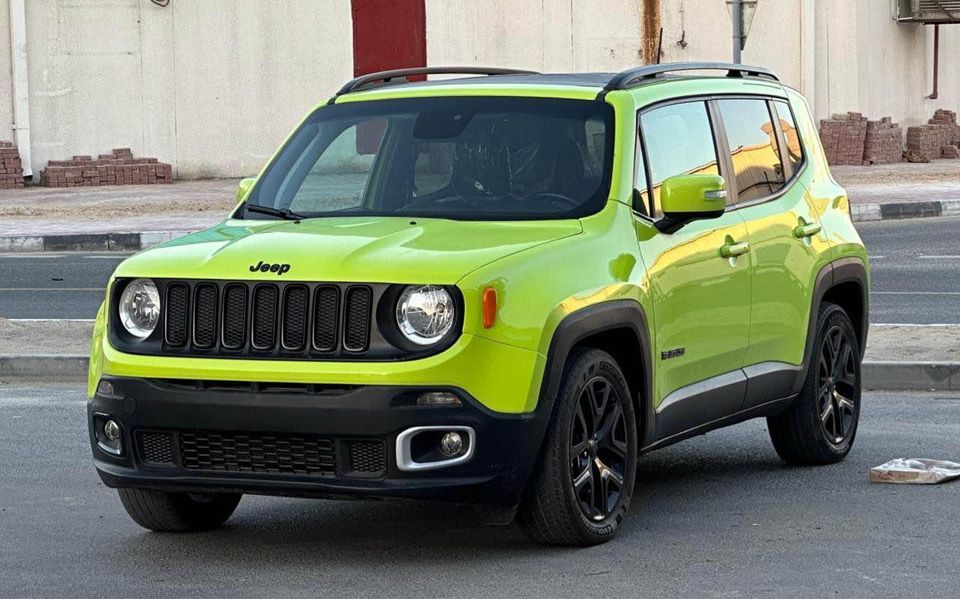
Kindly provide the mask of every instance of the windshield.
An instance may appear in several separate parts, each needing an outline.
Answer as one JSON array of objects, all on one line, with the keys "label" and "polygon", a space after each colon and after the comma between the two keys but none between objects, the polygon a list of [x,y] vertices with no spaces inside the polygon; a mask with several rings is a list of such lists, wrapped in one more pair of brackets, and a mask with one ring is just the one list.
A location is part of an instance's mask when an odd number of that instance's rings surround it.
[{"label": "windshield", "polygon": [[314,112],[291,137],[251,191],[245,206],[236,216],[251,219],[364,215],[415,216],[457,219],[541,219],[574,218],[599,211],[607,197],[612,149],[612,108],[597,101],[504,97],[453,97],[354,102],[323,107]]}]

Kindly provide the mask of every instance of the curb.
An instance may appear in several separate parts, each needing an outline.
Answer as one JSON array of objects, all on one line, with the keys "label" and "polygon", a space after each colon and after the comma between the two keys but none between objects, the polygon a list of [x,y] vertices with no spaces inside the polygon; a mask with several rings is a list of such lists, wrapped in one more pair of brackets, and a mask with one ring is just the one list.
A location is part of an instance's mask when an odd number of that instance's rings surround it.
[{"label": "curb", "polygon": [[72,251],[117,252],[138,251],[163,242],[186,235],[192,231],[152,231],[133,233],[103,233],[35,236],[0,236],[0,252],[57,252]]},{"label": "curb", "polygon": [[851,204],[851,217],[854,222],[860,222],[917,218],[925,218],[945,216],[960,216],[960,199],[950,199],[922,202]]},{"label": "curb", "polygon": [[14,354],[0,354],[0,379],[24,379],[34,381],[61,380],[86,380],[89,358],[85,355],[75,355],[65,354],[61,355],[49,354],[18,355]]},{"label": "curb", "polygon": [[[865,388],[872,390],[915,390],[960,391],[960,363],[952,362],[906,362],[872,361],[863,363],[862,372]],[[0,379],[15,379],[35,381],[56,380],[87,380],[88,357],[84,355],[56,355],[46,354],[24,355],[0,354]]]},{"label": "curb", "polygon": [[[120,252],[137,251],[194,232],[193,231],[158,231],[29,236],[0,236],[0,252],[11,253],[21,252],[70,251]],[[960,199],[922,202],[855,204],[851,205],[851,217],[854,222],[864,222],[884,220],[960,216]]]},{"label": "curb", "polygon": [[862,368],[862,376],[865,388],[876,390],[915,390],[960,391],[960,363],[954,362],[910,362],[875,361],[863,363]]}]

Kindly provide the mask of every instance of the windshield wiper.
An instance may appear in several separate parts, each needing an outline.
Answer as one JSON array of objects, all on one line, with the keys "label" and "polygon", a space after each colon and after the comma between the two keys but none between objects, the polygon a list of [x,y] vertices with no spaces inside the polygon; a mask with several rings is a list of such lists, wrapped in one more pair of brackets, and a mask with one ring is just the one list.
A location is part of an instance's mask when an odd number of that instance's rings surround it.
[{"label": "windshield wiper", "polygon": [[244,206],[245,213],[247,211],[274,216],[287,220],[301,220],[307,218],[288,209],[281,209],[255,204],[246,203]]}]

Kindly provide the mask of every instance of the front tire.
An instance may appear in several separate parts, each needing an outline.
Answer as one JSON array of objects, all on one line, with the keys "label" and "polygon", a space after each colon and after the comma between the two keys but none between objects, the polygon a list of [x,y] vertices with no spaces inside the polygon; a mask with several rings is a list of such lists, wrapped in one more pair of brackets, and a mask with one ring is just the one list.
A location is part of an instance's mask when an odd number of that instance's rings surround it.
[{"label": "front tire", "polygon": [[128,514],[136,523],[145,528],[157,532],[193,532],[211,530],[220,527],[234,512],[241,498],[241,494],[203,494],[175,493],[143,489],[118,489],[121,502]]},{"label": "front tire", "polygon": [[789,408],[777,416],[768,418],[768,430],[775,449],[784,462],[793,465],[819,465],[839,462],[849,453],[857,431],[861,400],[861,379],[860,348],[852,323],[844,310],[835,304],[823,303],[819,309],[814,349],[809,365],[804,385],[798,397]]},{"label": "front tire", "polygon": [[595,349],[577,349],[572,353],[565,366],[554,418],[548,431],[538,468],[532,478],[518,512],[518,523],[525,532],[538,542],[555,545],[586,546],[607,542],[617,533],[630,504],[637,470],[637,431],[635,410],[629,387],[616,361],[608,353]]}]

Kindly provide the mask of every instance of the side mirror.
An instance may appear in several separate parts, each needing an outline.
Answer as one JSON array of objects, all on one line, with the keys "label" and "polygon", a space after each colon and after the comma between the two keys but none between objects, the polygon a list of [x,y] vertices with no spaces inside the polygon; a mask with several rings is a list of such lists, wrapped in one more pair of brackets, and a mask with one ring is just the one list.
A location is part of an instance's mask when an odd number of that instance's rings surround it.
[{"label": "side mirror", "polygon": [[688,223],[695,220],[718,218],[724,213],[726,202],[726,187],[724,177],[717,175],[692,174],[670,177],[662,182],[660,192],[660,202],[664,217],[654,224],[663,233],[674,233]]},{"label": "side mirror", "polygon": [[237,203],[244,201],[249,191],[253,185],[256,181],[256,178],[243,178],[240,182],[236,191],[236,199]]}]

